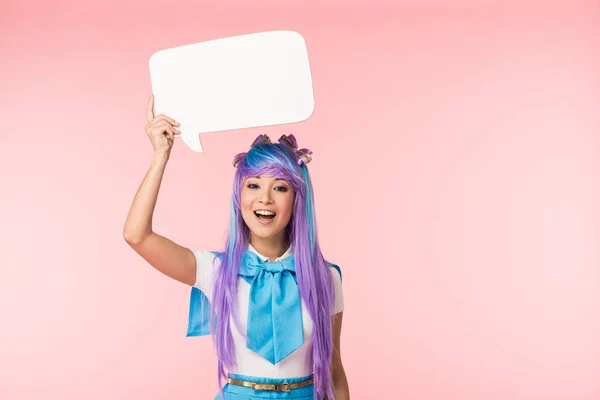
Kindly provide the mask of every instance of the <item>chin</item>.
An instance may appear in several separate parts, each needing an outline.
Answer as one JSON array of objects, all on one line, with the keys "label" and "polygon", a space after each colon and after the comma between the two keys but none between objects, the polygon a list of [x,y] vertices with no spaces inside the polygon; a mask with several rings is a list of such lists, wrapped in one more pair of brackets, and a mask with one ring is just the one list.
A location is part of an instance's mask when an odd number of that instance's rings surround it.
[{"label": "chin", "polygon": [[[253,235],[262,239],[266,239],[280,235],[285,229],[280,230],[276,230],[277,226],[265,226],[256,221],[254,213],[250,213],[252,214],[244,217],[244,221],[249,229]],[[272,221],[279,226],[280,226],[279,221]],[[279,219],[279,216],[275,217]]]},{"label": "chin", "polygon": [[274,236],[272,235],[266,235],[255,233],[254,232],[254,236],[261,239],[269,239],[267,238]]}]

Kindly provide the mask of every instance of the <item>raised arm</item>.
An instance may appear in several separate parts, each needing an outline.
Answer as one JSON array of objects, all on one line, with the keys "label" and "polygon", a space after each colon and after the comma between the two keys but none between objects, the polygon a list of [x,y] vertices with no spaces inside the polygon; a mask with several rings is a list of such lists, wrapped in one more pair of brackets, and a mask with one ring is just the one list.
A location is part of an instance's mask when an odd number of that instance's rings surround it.
[{"label": "raised arm", "polygon": [[167,276],[192,286],[196,278],[196,263],[193,252],[152,231],[152,219],[161,183],[174,141],[174,134],[180,131],[172,126],[180,124],[165,115],[154,116],[153,103],[153,95],[148,102],[147,115],[148,123],[146,130],[154,148],[154,155],[152,163],[141,184],[136,194],[124,225],[123,234],[125,241],[141,256],[155,268]]}]

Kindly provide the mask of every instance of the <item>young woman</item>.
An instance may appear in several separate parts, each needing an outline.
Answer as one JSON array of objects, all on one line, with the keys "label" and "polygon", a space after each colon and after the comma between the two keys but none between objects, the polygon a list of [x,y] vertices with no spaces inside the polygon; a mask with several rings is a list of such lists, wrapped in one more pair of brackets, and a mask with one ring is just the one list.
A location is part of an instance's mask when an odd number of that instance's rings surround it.
[{"label": "young woman", "polygon": [[[309,400],[324,398],[342,400],[349,399],[349,389],[340,354],[340,341],[343,312],[343,299],[340,268],[324,259],[318,243],[311,182],[306,164],[312,160],[310,149],[298,149],[293,135],[281,136],[278,143],[272,143],[266,135],[258,135],[247,153],[237,154],[234,159],[235,172],[228,237],[223,252],[212,252],[182,247],[152,231],[152,216],[164,170],[180,124],[165,115],[154,116],[152,95],[147,110],[148,124],[145,128],[155,150],[154,160],[135,197],[124,227],[124,237],[128,244],[155,268],[169,277],[192,286],[188,336],[213,335],[218,359],[219,393],[215,399],[233,400],[250,399],[286,399]],[[227,383],[222,387],[223,377]]]}]

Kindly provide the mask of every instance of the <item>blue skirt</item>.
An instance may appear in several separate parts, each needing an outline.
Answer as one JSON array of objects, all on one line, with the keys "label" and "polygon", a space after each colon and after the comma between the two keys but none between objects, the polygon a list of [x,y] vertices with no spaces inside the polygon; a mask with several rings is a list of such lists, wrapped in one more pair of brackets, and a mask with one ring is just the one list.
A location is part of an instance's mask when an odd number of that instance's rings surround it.
[{"label": "blue skirt", "polygon": [[[277,391],[255,390],[249,387],[240,386],[227,383],[223,389],[224,399],[218,393],[214,400],[235,400],[258,399],[284,399],[307,400],[314,400],[313,392],[314,388],[314,384],[303,387],[290,390],[289,392]],[[297,383],[311,378],[312,375],[296,378],[270,378],[256,377],[229,373],[228,377],[234,379],[270,384]]]}]

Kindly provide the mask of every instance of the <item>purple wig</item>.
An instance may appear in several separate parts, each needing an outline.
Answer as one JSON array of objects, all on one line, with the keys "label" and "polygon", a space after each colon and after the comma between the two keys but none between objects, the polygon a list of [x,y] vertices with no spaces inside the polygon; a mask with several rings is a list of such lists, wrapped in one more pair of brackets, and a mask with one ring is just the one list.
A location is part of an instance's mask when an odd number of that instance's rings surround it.
[{"label": "purple wig", "polygon": [[230,321],[239,326],[239,321],[236,310],[238,270],[243,253],[249,246],[250,232],[242,217],[240,199],[241,191],[245,178],[252,176],[271,176],[283,179],[293,188],[295,195],[291,219],[286,227],[286,234],[293,248],[296,265],[296,274],[300,295],[306,305],[313,324],[313,355],[315,386],[314,397],[326,394],[330,400],[334,398],[330,369],[333,348],[332,333],[332,314],[334,305],[335,291],[332,276],[328,265],[321,252],[318,241],[312,184],[306,164],[298,165],[297,156],[292,149],[283,144],[265,142],[254,145],[237,165],[233,183],[228,236],[226,240],[223,258],[217,272],[211,309],[211,326],[214,326],[214,339],[218,360],[218,384],[220,393],[223,393],[221,379],[226,379],[225,368],[229,369],[235,365],[235,353]]}]

